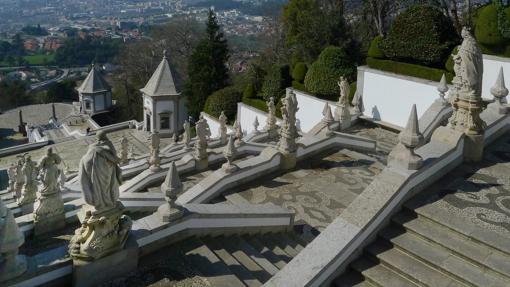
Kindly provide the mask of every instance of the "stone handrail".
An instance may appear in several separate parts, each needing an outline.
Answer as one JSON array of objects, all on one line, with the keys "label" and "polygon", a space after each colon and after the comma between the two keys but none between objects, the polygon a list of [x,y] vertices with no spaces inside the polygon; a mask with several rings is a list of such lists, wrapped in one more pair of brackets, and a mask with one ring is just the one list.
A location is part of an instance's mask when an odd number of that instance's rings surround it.
[{"label": "stone handrail", "polygon": [[49,144],[49,141],[44,141],[32,143],[29,143],[0,149],[0,157],[2,157],[14,154],[28,151],[39,148],[45,146]]}]

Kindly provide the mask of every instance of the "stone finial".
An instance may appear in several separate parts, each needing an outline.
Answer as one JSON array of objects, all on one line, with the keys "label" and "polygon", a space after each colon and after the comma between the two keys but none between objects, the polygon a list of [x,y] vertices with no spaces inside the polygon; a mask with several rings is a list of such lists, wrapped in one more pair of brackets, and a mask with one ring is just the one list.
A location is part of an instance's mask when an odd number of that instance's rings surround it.
[{"label": "stone finial", "polygon": [[509,92],[505,85],[503,67],[500,67],[498,77],[494,85],[490,90],[491,93],[494,97],[495,101],[487,106],[491,109],[493,109],[499,114],[507,114],[510,108],[505,104],[507,103],[506,98]]},{"label": "stone finial", "polygon": [[441,102],[445,105],[447,104],[447,99],[446,101],[445,96],[447,92],[449,89],[447,83],[445,74],[443,72],[443,74],[440,81],[438,86],[437,89],[439,92]]},{"label": "stone finial", "polygon": [[242,137],[243,139],[243,133],[242,128],[240,122],[236,121],[234,124],[235,134],[236,141],[235,139],[235,144],[236,146],[240,146],[243,142]]},{"label": "stone finial", "polygon": [[183,210],[181,206],[176,205],[175,201],[176,201],[178,194],[183,191],[183,186],[181,181],[174,161],[173,160],[162,185],[161,186],[161,190],[164,195],[167,202],[158,208],[158,212],[164,221],[168,222],[176,219],[182,216]]},{"label": "stone finial", "polygon": [[402,167],[409,170],[416,170],[420,168],[422,164],[422,158],[416,154],[415,155],[414,149],[422,143],[424,139],[422,135],[419,130],[418,118],[417,116],[416,105],[413,105],[408,121],[405,128],[399,135],[399,142],[395,148],[393,149],[388,157],[388,162],[390,166],[397,166]]},{"label": "stone finial", "polygon": [[253,123],[254,131],[255,134],[258,134],[259,133],[258,129],[259,125],[258,117],[256,116]]},{"label": "stone finial", "polygon": [[333,115],[332,114],[331,109],[328,103],[325,103],[325,105],[323,111],[323,117],[322,121],[327,124],[329,128],[329,124],[333,123],[334,121]]},{"label": "stone finial", "polygon": [[220,124],[218,132],[220,136],[220,142],[221,144],[225,144],[227,141],[227,118],[223,110],[221,113],[219,117],[219,120]]},{"label": "stone finial", "polygon": [[16,277],[24,273],[27,269],[27,262],[25,256],[21,255],[18,255],[19,248],[24,242],[24,236],[21,232],[10,209],[5,206],[0,198],[0,274],[0,283]]},{"label": "stone finial", "polygon": [[230,134],[228,142],[223,152],[223,154],[225,157],[227,161],[226,163],[222,165],[222,169],[227,173],[230,173],[238,169],[236,165],[232,163],[232,161],[237,152],[236,145],[235,147],[234,141],[234,137]]}]

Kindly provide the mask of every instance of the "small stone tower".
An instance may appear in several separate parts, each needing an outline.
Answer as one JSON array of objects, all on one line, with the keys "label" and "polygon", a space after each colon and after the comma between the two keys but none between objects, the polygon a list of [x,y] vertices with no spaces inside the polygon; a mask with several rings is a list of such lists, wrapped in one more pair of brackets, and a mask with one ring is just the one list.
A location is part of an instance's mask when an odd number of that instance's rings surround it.
[{"label": "small stone tower", "polygon": [[113,106],[111,88],[107,82],[106,82],[101,74],[101,72],[97,70],[94,64],[88,75],[85,79],[81,85],[77,90],[79,94],[80,108],[80,113],[93,115],[102,112],[109,111]]}]

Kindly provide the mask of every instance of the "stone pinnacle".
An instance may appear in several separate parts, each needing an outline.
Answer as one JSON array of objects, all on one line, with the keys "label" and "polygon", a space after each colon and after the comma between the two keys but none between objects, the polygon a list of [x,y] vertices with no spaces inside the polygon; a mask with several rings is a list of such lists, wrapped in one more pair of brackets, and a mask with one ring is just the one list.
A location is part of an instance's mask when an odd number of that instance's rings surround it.
[{"label": "stone pinnacle", "polygon": [[164,181],[161,187],[162,192],[164,193],[166,197],[171,198],[176,198],[177,194],[181,192],[183,187],[181,182],[179,176],[175,163],[176,162],[172,162]]},{"label": "stone pinnacle", "polygon": [[323,121],[326,123],[332,123],[334,120],[331,110],[328,103],[326,103],[323,110],[323,116],[324,114]]},{"label": "stone pinnacle", "polygon": [[418,120],[416,106],[417,105],[413,104],[409,118],[405,128],[399,135],[400,142],[406,146],[412,148],[416,147],[423,141],[423,137],[419,130]]},{"label": "stone pinnacle", "polygon": [[494,85],[490,90],[496,99],[500,99],[505,97],[507,96],[509,92],[505,85],[503,68],[501,66],[500,68],[498,76],[498,77]]}]

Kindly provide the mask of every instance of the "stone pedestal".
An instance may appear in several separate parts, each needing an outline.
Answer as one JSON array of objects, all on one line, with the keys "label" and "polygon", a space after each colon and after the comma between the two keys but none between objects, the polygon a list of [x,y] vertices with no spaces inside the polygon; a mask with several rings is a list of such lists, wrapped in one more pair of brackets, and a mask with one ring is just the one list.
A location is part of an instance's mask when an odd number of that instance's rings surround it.
[{"label": "stone pedestal", "polygon": [[287,170],[295,168],[297,163],[297,158],[296,153],[282,153],[282,160],[280,165],[283,170]]},{"label": "stone pedestal", "polygon": [[169,222],[173,221],[182,217],[184,213],[183,210],[177,207],[171,207],[169,203],[161,205],[158,209],[158,213],[163,222]]},{"label": "stone pedestal", "polygon": [[130,273],[136,270],[139,256],[138,247],[134,239],[130,238],[126,243],[125,248],[109,255],[93,261],[89,261],[77,259],[73,259],[73,282],[72,286],[77,287],[83,287],[96,286],[102,283]]},{"label": "stone pedestal", "polygon": [[27,269],[27,261],[25,255],[17,255],[17,252],[11,252],[5,253],[0,255],[0,283],[14,278],[19,276],[24,273]]},{"label": "stone pedestal", "polygon": [[37,201],[34,206],[34,235],[36,236],[50,232],[56,230],[64,228],[66,224],[65,218],[64,203],[62,198],[60,192],[57,192],[49,194],[42,194]]},{"label": "stone pedestal", "polygon": [[484,136],[483,134],[481,135],[467,135],[465,136],[464,147],[464,158],[465,162],[479,162],[483,159],[484,145]]},{"label": "stone pedestal", "polygon": [[203,171],[208,169],[208,157],[201,159],[196,159],[196,166],[195,166],[197,171]]},{"label": "stone pedestal", "polygon": [[414,153],[414,151],[400,143],[398,143],[388,156],[388,166],[394,166],[402,168],[406,170],[417,170],[422,167],[423,162],[422,158]]},{"label": "stone pedestal", "polygon": [[69,248],[69,252],[72,258],[81,260],[90,261],[96,260],[123,249],[129,234],[132,225],[132,221],[129,217],[122,214],[124,207],[119,201],[116,207],[100,212],[94,212],[92,207],[88,205],[84,205],[81,212],[78,216],[82,224],[82,226],[76,230],[74,235],[70,242]]}]

